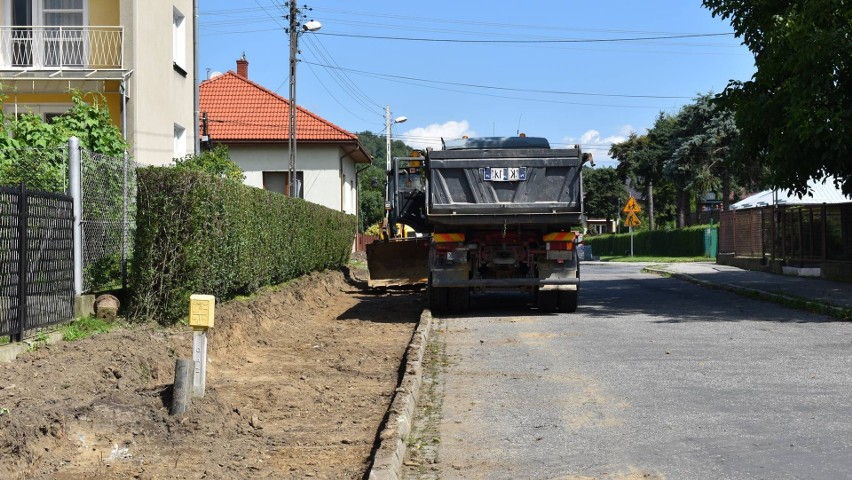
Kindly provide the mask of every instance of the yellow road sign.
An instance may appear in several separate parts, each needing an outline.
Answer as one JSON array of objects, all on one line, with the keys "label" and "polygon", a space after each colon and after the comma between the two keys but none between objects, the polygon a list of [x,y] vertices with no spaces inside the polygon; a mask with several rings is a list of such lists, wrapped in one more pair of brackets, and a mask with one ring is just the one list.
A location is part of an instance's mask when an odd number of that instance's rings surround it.
[{"label": "yellow road sign", "polygon": [[624,226],[630,227],[634,227],[642,225],[639,219],[634,212],[629,212],[624,222]]},{"label": "yellow road sign", "polygon": [[631,196],[622,211],[625,213],[637,213],[641,211],[641,209],[633,196]]}]

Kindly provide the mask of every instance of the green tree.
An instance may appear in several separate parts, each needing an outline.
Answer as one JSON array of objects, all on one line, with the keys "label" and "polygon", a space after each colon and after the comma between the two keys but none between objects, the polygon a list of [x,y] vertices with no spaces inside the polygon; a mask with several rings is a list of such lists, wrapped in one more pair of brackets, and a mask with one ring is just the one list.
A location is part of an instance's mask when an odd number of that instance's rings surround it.
[{"label": "green tree", "polygon": [[618,218],[619,213],[629,197],[624,183],[615,168],[597,168],[583,167],[584,212],[588,218],[604,218],[610,220]]},{"label": "green tree", "polygon": [[[81,146],[96,152],[112,156],[122,155],[127,146],[119,130],[112,122],[103,96],[98,94],[85,94],[75,91],[72,96],[73,106],[68,112],[55,118],[49,123],[42,120],[40,116],[27,113],[14,117],[5,116],[0,110],[0,184],[8,185],[23,182],[32,189],[61,192],[66,189],[67,168],[65,151],[69,137],[78,136]],[[0,105],[3,98],[0,94]]]},{"label": "green tree", "polygon": [[655,121],[654,126],[644,135],[631,134],[626,141],[612,145],[610,155],[620,163],[617,169],[622,179],[644,190],[650,230],[655,230],[659,211],[670,211],[668,199],[670,195],[663,197],[662,208],[658,208],[658,192],[664,191],[669,195],[672,191],[664,170],[665,163],[671,156],[673,148],[671,139],[676,120],[673,116],[661,112]]},{"label": "green tree", "polygon": [[[360,231],[365,231],[369,226],[380,222],[384,216],[386,173],[386,140],[384,136],[377,135],[369,131],[365,131],[357,134],[366,150],[373,158],[372,165],[361,171],[358,178],[359,198]],[[394,140],[391,145],[391,155],[400,157],[409,156],[413,149],[400,140]]]},{"label": "green tree", "polygon": [[175,167],[179,170],[200,171],[214,176],[236,180],[242,182],[245,178],[243,171],[237,164],[230,159],[228,148],[224,145],[220,144],[215,146],[212,150],[202,152],[198,155],[190,154],[183,157],[175,159]]},{"label": "green tree", "polygon": [[807,180],[835,174],[845,193],[852,193],[852,167],[850,147],[852,131],[852,7],[848,0],[703,0],[703,4],[716,16],[730,20],[736,34],[754,55],[757,71],[751,79],[744,82],[732,80],[718,100],[735,112],[736,123],[741,132],[742,154],[753,161],[759,161],[768,168],[768,179],[771,186],[791,190],[802,195],[808,191]]}]

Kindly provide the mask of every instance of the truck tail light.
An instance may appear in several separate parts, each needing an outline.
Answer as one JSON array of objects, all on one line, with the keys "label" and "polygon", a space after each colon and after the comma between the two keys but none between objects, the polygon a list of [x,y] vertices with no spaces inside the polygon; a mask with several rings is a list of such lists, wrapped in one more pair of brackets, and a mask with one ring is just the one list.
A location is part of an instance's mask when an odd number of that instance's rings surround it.
[{"label": "truck tail light", "polygon": [[574,250],[575,247],[573,242],[559,241],[553,242],[547,242],[547,250]]}]

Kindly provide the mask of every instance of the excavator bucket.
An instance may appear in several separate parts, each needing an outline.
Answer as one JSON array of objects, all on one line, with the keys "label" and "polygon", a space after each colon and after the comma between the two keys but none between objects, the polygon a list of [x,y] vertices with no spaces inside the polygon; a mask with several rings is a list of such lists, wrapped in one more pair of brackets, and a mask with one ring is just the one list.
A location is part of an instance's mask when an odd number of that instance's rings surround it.
[{"label": "excavator bucket", "polygon": [[430,241],[430,237],[392,239],[387,241],[377,240],[367,245],[367,256],[369,275],[368,285],[373,288],[383,287],[409,286],[428,283],[429,267],[428,260]]}]

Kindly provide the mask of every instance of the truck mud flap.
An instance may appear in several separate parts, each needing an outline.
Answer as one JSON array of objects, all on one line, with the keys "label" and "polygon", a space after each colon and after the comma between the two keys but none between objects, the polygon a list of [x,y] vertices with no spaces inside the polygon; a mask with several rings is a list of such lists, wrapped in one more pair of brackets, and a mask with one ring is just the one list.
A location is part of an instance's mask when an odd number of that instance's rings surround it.
[{"label": "truck mud flap", "polygon": [[429,275],[429,256],[430,238],[417,238],[395,239],[388,241],[374,241],[366,246],[369,275],[368,285],[373,288],[421,285],[427,283]]}]

